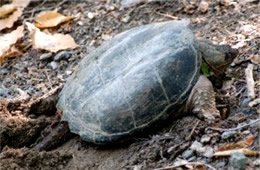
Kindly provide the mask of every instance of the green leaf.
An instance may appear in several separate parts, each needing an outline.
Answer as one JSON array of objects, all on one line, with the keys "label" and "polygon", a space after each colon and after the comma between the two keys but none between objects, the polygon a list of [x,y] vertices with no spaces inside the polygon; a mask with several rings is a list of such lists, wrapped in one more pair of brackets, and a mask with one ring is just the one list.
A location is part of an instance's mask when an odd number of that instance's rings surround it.
[{"label": "green leaf", "polygon": [[211,71],[210,70],[208,66],[204,61],[201,65],[201,69],[204,76],[208,77],[213,75],[214,73]]}]

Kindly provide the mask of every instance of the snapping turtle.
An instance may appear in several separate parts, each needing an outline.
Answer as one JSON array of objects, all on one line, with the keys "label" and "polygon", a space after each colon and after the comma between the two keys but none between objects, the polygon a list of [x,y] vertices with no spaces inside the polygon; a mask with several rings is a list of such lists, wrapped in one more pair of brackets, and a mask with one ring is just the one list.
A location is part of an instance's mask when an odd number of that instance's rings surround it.
[{"label": "snapping turtle", "polygon": [[[67,121],[71,132],[79,134],[83,140],[97,144],[109,144],[124,141],[146,129],[151,128],[155,125],[167,119],[172,115],[181,115],[185,112],[192,112],[206,119],[213,119],[220,114],[215,105],[215,96],[211,82],[204,76],[200,73],[202,62],[207,64],[216,76],[223,72],[228,65],[232,62],[238,52],[227,45],[214,45],[206,40],[196,40],[191,30],[189,29],[187,20],[170,21],[145,25],[133,28],[118,35],[108,42],[98,48],[82,60],[77,70],[67,81],[63,89],[60,94],[57,108],[63,110],[62,121]],[[39,144],[37,148],[43,148],[43,144]]]}]

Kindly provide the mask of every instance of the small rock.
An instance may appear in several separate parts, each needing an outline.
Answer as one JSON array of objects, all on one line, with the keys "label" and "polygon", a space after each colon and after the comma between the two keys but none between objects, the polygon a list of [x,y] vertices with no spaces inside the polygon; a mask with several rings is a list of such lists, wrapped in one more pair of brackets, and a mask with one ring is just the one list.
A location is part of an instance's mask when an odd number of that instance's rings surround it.
[{"label": "small rock", "polygon": [[64,73],[66,73],[66,75],[71,75],[72,73],[72,71],[68,70]]},{"label": "small rock", "polygon": [[190,149],[195,151],[199,153],[199,154],[203,154],[205,151],[205,147],[203,147],[203,146],[200,142],[196,141],[194,142],[193,142],[190,148]]},{"label": "small rock", "polygon": [[254,161],[253,164],[255,166],[260,166],[260,159],[258,159]]},{"label": "small rock", "polygon": [[225,132],[221,135],[221,137],[224,141],[225,140],[230,138],[237,134],[237,132],[235,131],[227,131]]},{"label": "small rock", "polygon": [[5,88],[0,88],[0,97],[7,97],[9,94],[9,89]]},{"label": "small rock", "polygon": [[226,162],[218,162],[215,166],[219,168],[219,167],[223,167],[226,166]]},{"label": "small rock", "polygon": [[62,51],[60,52],[54,56],[54,61],[57,61],[69,59],[71,55],[70,54],[70,53],[66,51]]},{"label": "small rock", "polygon": [[7,69],[0,69],[0,74],[4,75],[9,74],[10,71]]},{"label": "small rock", "polygon": [[230,158],[229,160],[229,164],[237,170],[244,170],[246,169],[246,165],[247,157],[243,154],[239,152],[236,152],[232,153]]},{"label": "small rock", "polygon": [[122,0],[121,3],[122,7],[125,8],[133,6],[146,1],[147,0]]},{"label": "small rock", "polygon": [[211,138],[211,137],[207,135],[203,135],[201,139],[201,143],[206,144],[204,143],[209,143]]},{"label": "small rock", "polygon": [[196,160],[197,159],[196,156],[193,156],[187,160],[190,162],[192,162]]},{"label": "small rock", "polygon": [[93,19],[95,16],[95,14],[91,12],[90,13],[89,11],[87,15],[89,19]]},{"label": "small rock", "polygon": [[121,21],[125,23],[129,23],[131,19],[132,18],[128,15],[124,17],[123,17]]},{"label": "small rock", "polygon": [[204,157],[211,158],[212,157],[214,152],[213,148],[212,148],[208,146],[207,146],[203,155]]},{"label": "small rock", "polygon": [[191,158],[194,154],[194,150],[187,150],[185,151],[184,151],[182,155],[183,157],[183,158],[187,159]]},{"label": "small rock", "polygon": [[222,5],[226,7],[226,8],[231,4],[232,0],[219,0],[220,5]]},{"label": "small rock", "polygon": [[54,61],[53,60],[50,64],[51,68],[55,70],[56,69],[59,67],[58,63]]},{"label": "small rock", "polygon": [[199,11],[202,13],[206,13],[208,10],[209,4],[207,2],[203,1],[201,1],[201,3],[199,5]]},{"label": "small rock", "polygon": [[247,135],[247,136],[251,135],[251,132],[248,130],[246,130],[242,132],[243,135]]},{"label": "small rock", "polygon": [[52,57],[52,53],[45,53],[40,56],[40,60],[46,60],[51,58]]}]

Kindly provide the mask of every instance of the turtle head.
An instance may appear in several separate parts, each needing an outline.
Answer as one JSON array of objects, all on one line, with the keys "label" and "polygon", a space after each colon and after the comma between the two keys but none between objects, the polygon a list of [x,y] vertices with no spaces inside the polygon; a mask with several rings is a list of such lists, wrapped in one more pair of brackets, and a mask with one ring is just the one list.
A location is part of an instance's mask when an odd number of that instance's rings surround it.
[{"label": "turtle head", "polygon": [[209,67],[211,69],[215,76],[218,76],[225,71],[225,70],[233,61],[238,54],[238,50],[236,49],[231,48],[229,45],[216,45],[212,44],[209,40],[200,40],[198,41],[199,45],[199,49],[201,54],[204,61]]}]

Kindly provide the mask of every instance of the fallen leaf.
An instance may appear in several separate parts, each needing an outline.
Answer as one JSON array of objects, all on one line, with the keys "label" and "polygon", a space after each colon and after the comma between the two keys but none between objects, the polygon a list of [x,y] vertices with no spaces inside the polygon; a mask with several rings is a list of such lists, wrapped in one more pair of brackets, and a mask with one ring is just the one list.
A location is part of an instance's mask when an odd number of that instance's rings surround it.
[{"label": "fallen leaf", "polygon": [[32,24],[30,23],[26,23],[27,26],[30,32],[32,41],[33,48],[37,49],[41,49],[49,51],[54,53],[65,49],[74,48],[78,47],[74,40],[70,35],[58,34],[50,34],[42,32],[36,27]]},{"label": "fallen leaf", "polygon": [[247,138],[236,143],[230,144],[225,145],[218,148],[218,151],[222,151],[235,149],[240,148],[246,148],[252,145],[254,141],[255,137],[253,136],[249,136],[251,137],[247,137]]},{"label": "fallen leaf", "polygon": [[11,13],[17,9],[17,7],[13,4],[7,4],[0,7],[0,17],[2,17],[6,15]]},{"label": "fallen leaf", "polygon": [[250,56],[249,59],[252,63],[256,64],[260,64],[260,55],[252,55],[254,56]]},{"label": "fallen leaf", "polygon": [[62,23],[70,20],[76,17],[74,16],[64,16],[56,11],[56,10],[52,11],[45,11],[39,14],[35,19],[36,23],[34,25],[39,28],[45,28],[54,27]]},{"label": "fallen leaf", "polygon": [[195,165],[195,170],[207,170],[207,167],[205,165],[201,164],[199,165]]},{"label": "fallen leaf", "polygon": [[16,20],[17,22],[17,20],[22,14],[23,10],[19,8],[14,12],[13,13],[13,14],[8,17],[4,19],[0,20],[0,31],[6,28],[11,28],[13,25]]},{"label": "fallen leaf", "polygon": [[213,156],[229,156],[233,153],[235,152],[239,152],[247,156],[260,156],[260,152],[256,151],[253,151],[249,149],[243,148],[241,149],[236,149],[224,151],[220,151],[213,154]]},{"label": "fallen leaf", "polygon": [[7,50],[4,56],[4,58],[12,58],[21,56],[23,54],[20,50],[15,47],[15,45],[13,45],[9,48],[8,52]]},{"label": "fallen leaf", "polygon": [[29,4],[31,0],[13,0],[12,3],[13,4],[17,6],[18,7],[22,8],[26,8]]},{"label": "fallen leaf", "polygon": [[23,26],[19,26],[18,28],[10,33],[4,35],[0,37],[0,64],[1,64],[6,56],[10,51],[11,46],[17,42],[17,40],[21,38],[24,34],[23,32],[24,28]]}]

